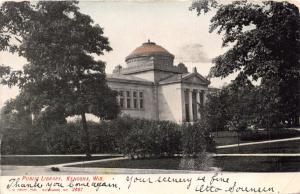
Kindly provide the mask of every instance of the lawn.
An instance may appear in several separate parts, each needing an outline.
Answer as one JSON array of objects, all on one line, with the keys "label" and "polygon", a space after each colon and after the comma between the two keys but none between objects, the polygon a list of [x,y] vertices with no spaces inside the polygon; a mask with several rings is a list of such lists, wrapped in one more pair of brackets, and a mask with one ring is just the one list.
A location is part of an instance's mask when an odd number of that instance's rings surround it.
[{"label": "lawn", "polygon": [[217,146],[223,145],[227,145],[241,143],[270,140],[277,139],[289,138],[296,137],[300,137],[300,131],[288,129],[275,129],[270,131],[266,130],[258,130],[254,131],[248,130],[239,132],[235,131],[223,131],[213,132],[213,134],[214,140]]},{"label": "lawn", "polygon": [[229,148],[217,149],[217,153],[227,153],[225,154],[232,153],[300,153],[300,140],[296,140],[292,141],[279,142],[260,144],[254,145],[250,145],[237,147]]},{"label": "lawn", "polygon": [[[300,171],[300,157],[252,157],[245,157],[236,156],[232,157],[213,157],[213,167],[217,167],[222,169],[222,171],[249,172],[291,172]],[[163,158],[161,159],[154,159],[132,160],[122,160],[102,162],[94,163],[79,165],[75,165],[72,167],[83,167],[106,168],[114,168],[149,169],[162,169],[183,170],[187,170],[179,167],[180,165],[181,158]]]},{"label": "lawn", "polygon": [[287,157],[261,156],[247,156],[243,157],[239,156],[227,156],[223,157],[215,157],[215,166],[219,167],[220,168],[224,171],[247,172],[300,172],[300,157]]},{"label": "lawn", "polygon": [[[40,157],[34,156],[30,157],[26,156],[27,157],[15,156],[11,156],[7,157],[5,156],[1,156],[1,165],[11,165],[30,166],[42,166],[54,164],[68,163],[72,162],[76,162],[85,161],[87,160],[85,156],[71,156],[73,157],[67,156],[46,156],[38,156]],[[94,156],[89,160],[96,160],[110,158],[117,157],[115,156]]]}]

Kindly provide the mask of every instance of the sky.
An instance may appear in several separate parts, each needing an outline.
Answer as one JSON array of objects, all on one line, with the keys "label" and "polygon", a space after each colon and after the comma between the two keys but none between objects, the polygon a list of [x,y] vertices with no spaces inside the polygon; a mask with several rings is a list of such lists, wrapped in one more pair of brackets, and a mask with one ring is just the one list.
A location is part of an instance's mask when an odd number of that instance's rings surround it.
[{"label": "sky", "polygon": [[[111,46],[113,50],[97,58],[107,62],[106,71],[108,74],[112,72],[113,68],[118,65],[126,66],[125,57],[137,47],[149,39],[157,44],[162,46],[175,56],[175,65],[182,61],[188,68],[190,72],[195,66],[199,73],[206,76],[213,65],[211,61],[215,57],[225,52],[226,48],[221,48],[222,36],[215,33],[209,33],[209,29],[210,19],[214,13],[213,11],[205,15],[197,16],[197,12],[188,10],[192,1],[157,1],[124,1],[120,2],[114,1],[79,1],[80,11],[91,16],[95,24],[99,24],[104,30],[104,36],[108,37]],[[8,53],[0,52],[0,64],[9,65],[15,69],[21,69],[26,62],[25,59]],[[18,88],[8,88],[5,86],[0,86],[0,107],[2,107],[5,101],[17,95],[18,93]],[[221,87],[235,77],[231,76],[223,80],[215,78],[211,80],[211,86],[216,87]]]}]

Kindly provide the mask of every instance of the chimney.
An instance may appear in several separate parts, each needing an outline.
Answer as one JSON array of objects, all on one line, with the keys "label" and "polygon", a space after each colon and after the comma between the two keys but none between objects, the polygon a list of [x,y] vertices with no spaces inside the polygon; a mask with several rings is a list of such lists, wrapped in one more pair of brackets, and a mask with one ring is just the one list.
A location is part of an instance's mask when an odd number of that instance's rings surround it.
[{"label": "chimney", "polygon": [[194,66],[192,72],[195,73],[197,73],[197,68],[195,67]]}]

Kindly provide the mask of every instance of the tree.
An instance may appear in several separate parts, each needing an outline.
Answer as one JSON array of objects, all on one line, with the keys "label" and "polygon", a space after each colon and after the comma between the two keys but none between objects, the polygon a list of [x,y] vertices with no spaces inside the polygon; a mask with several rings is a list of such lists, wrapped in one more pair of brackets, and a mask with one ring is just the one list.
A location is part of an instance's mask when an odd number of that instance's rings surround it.
[{"label": "tree", "polygon": [[223,47],[230,47],[228,51],[214,59],[215,66],[211,70],[210,75],[217,77],[225,77],[237,71],[256,81],[259,80],[260,84],[258,88],[260,98],[257,102],[260,109],[258,117],[262,125],[267,125],[271,124],[275,127],[285,123],[296,126],[299,115],[300,63],[300,22],[299,9],[293,4],[286,2],[265,1],[257,4],[248,2],[247,0],[235,1],[229,4],[219,4],[214,0],[199,0],[192,4],[191,9],[195,9],[199,14],[208,12],[212,8],[217,8],[216,13],[211,20],[210,32],[217,31],[218,34],[223,34]]},{"label": "tree", "polygon": [[[113,118],[118,114],[119,110],[116,100],[116,93],[108,88],[106,83],[105,66],[105,62],[94,59],[93,55],[103,55],[105,51],[110,51],[111,49],[107,38],[103,36],[103,29],[98,25],[93,25],[92,19],[87,15],[80,13],[77,2],[73,1],[60,1],[56,2],[42,1],[36,3],[24,2],[4,2],[0,9],[0,50],[12,52],[16,52],[21,56],[26,58],[28,62],[24,66],[22,71],[14,71],[7,67],[2,65],[0,68],[1,83],[11,86],[16,84],[20,89],[20,94],[15,101],[22,99],[22,106],[27,108],[34,116],[37,121],[40,118],[54,119],[64,123],[66,117],[76,115],[80,115],[82,119],[82,127],[85,133],[86,151],[87,156],[90,156],[89,133],[85,113],[91,113],[103,119],[109,119]],[[54,116],[59,114],[58,118]]]},{"label": "tree", "polygon": [[252,84],[250,80],[241,72],[238,77],[229,84],[216,93],[213,93],[208,96],[208,101],[205,106],[203,114],[208,123],[210,129],[214,131],[229,129],[230,130],[244,130],[250,125],[256,123],[255,116],[258,111],[256,106],[256,88]]}]

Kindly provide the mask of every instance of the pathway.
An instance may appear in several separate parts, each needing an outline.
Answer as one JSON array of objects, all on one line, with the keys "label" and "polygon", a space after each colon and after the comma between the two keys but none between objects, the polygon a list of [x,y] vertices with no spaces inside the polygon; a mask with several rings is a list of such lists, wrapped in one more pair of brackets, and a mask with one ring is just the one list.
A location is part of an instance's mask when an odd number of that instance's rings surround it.
[{"label": "pathway", "polygon": [[[87,155],[84,154],[52,154],[48,155],[3,155],[0,157],[82,157],[80,156],[84,157]],[[122,154],[92,154],[92,156],[122,156]]]},{"label": "pathway", "polygon": [[80,165],[93,163],[102,162],[110,161],[119,160],[124,160],[129,158],[123,157],[116,157],[114,158],[103,159],[95,160],[83,161],[77,162],[65,163],[50,165],[45,166],[48,167],[60,167],[67,166]]},{"label": "pathway", "polygon": [[220,156],[243,156],[241,157],[246,156],[244,157],[251,156],[268,156],[272,157],[276,156],[281,157],[299,157],[300,155],[300,153],[252,153],[248,154],[214,154],[212,155],[217,157]]}]

